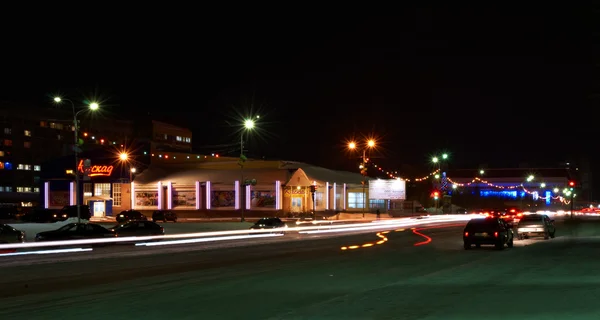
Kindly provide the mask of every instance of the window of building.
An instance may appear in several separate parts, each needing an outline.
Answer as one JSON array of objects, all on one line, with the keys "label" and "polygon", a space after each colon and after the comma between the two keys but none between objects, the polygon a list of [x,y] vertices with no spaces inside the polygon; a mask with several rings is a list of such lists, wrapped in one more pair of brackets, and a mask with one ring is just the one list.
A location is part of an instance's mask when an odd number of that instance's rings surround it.
[{"label": "window of building", "polygon": [[32,134],[30,130],[24,130],[24,135],[30,137],[32,136]]},{"label": "window of building", "polygon": [[94,196],[106,196],[110,197],[111,196],[110,191],[110,183],[96,183],[94,186]]},{"label": "window of building", "polygon": [[5,192],[13,192],[13,187],[11,186],[5,186]]},{"label": "window of building", "polygon": [[63,124],[51,122],[50,124],[50,128],[62,130],[64,127],[64,125]]},{"label": "window of building", "polygon": [[6,156],[5,155],[4,151],[0,151],[0,157]]},{"label": "window of building", "polygon": [[364,208],[364,194],[360,192],[349,192],[348,195],[348,208],[351,208],[360,209]]},{"label": "window of building", "polygon": [[4,128],[4,134],[11,134],[12,130],[11,128]]},{"label": "window of building", "polygon": [[4,186],[0,186],[0,192],[4,192],[5,189]]},{"label": "window of building", "polygon": [[28,193],[32,192],[32,188],[30,187],[24,187],[24,192],[30,192]]},{"label": "window of building", "polygon": [[4,142],[4,146],[12,146],[12,140],[8,139],[5,139]]},{"label": "window of building", "polygon": [[24,148],[31,148],[31,142],[27,141],[25,141],[24,144]]},{"label": "window of building", "polygon": [[0,170],[6,169],[5,168],[5,166],[3,162],[0,162]]},{"label": "window of building", "polygon": [[40,121],[40,127],[47,127],[48,125],[49,124],[45,121]]},{"label": "window of building", "polygon": [[323,192],[315,192],[315,203],[316,207],[319,207],[323,205]]},{"label": "window of building", "polygon": [[176,136],[176,141],[181,141],[184,139],[180,136]]},{"label": "window of building", "polygon": [[33,166],[34,170],[35,171],[41,171],[41,165],[35,165]]},{"label": "window of building", "polygon": [[92,184],[90,183],[84,183],[83,188],[84,197],[89,197],[93,196],[92,191]]},{"label": "window of building", "polygon": [[185,137],[185,142],[187,143],[191,143],[191,138],[189,137]]},{"label": "window of building", "polygon": [[377,209],[386,209],[385,206],[385,200],[369,200],[370,208]]},{"label": "window of building", "polygon": [[32,168],[32,166],[28,164],[20,164],[17,166],[17,170],[31,170]]},{"label": "window of building", "polygon": [[39,193],[40,192],[40,188],[38,187],[34,187],[33,190],[34,193]]},{"label": "window of building", "polygon": [[113,202],[113,206],[121,206],[122,200],[121,186],[123,186],[119,183],[114,183],[113,186],[113,196],[112,194]]},{"label": "window of building", "polygon": [[16,190],[18,192],[24,192],[24,187],[17,187]]}]

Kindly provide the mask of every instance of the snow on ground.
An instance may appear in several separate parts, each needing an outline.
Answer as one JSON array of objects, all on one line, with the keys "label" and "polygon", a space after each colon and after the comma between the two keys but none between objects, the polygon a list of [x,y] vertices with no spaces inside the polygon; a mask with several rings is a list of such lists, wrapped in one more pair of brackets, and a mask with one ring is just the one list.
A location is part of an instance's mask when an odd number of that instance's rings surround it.
[{"label": "snow on ground", "polygon": [[[69,218],[64,221],[60,221],[52,223],[11,223],[7,224],[18,230],[26,232],[26,240],[31,241],[35,239],[35,235],[40,232],[55,230],[67,224],[72,223],[76,223],[78,219],[76,218]],[[89,221],[81,218],[81,222],[86,223]]]}]

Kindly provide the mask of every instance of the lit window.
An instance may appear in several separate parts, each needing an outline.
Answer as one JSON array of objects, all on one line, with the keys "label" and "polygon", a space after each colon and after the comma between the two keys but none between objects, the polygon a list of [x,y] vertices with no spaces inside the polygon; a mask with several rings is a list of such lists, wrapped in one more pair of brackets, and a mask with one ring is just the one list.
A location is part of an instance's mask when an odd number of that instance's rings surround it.
[{"label": "lit window", "polygon": [[24,192],[24,187],[17,187],[16,190],[18,192]]},{"label": "lit window", "polygon": [[180,136],[176,136],[176,141],[182,141],[182,137]]},{"label": "lit window", "polygon": [[39,165],[34,165],[34,171],[41,171],[41,166]]},{"label": "lit window", "polygon": [[32,136],[32,134],[30,130],[24,130],[24,135],[30,137]]},{"label": "lit window", "polygon": [[13,190],[12,186],[6,186],[5,189],[6,192],[13,192]]},{"label": "lit window", "polygon": [[185,137],[185,142],[187,143],[191,143],[191,138],[189,137]]},{"label": "lit window", "polygon": [[6,169],[5,168],[5,166],[3,162],[0,162],[0,170]]},{"label": "lit window", "polygon": [[24,144],[24,148],[31,148],[31,142],[27,141],[25,141]]},{"label": "lit window", "polygon": [[12,132],[11,128],[4,128],[4,134],[11,134],[11,130]]},{"label": "lit window", "polygon": [[18,164],[17,169],[18,170],[25,170],[25,165],[23,164]]},{"label": "lit window", "polygon": [[4,186],[0,186],[0,192],[4,192],[4,188],[5,190]]},{"label": "lit window", "polygon": [[40,192],[40,188],[38,187],[34,187],[33,190],[34,193],[39,193]]},{"label": "lit window", "polygon": [[25,170],[31,171],[32,169],[32,165],[28,164],[25,165]]},{"label": "lit window", "polygon": [[0,157],[6,156],[5,155],[4,151],[0,151]]},{"label": "lit window", "polygon": [[48,125],[46,121],[40,121],[40,127],[47,127]]},{"label": "lit window", "polygon": [[12,140],[6,139],[4,141],[4,146],[12,146]]},{"label": "lit window", "polygon": [[350,192],[348,194],[348,208],[358,209],[359,208],[364,208],[365,203],[364,202],[364,193]]},{"label": "lit window", "polygon": [[24,187],[24,192],[32,192],[32,188],[30,187]]}]

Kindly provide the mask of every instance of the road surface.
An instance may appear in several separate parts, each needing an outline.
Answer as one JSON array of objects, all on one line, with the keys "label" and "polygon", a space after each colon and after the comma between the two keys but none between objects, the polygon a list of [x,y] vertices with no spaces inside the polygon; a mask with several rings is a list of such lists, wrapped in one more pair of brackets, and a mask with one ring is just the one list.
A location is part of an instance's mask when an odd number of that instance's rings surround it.
[{"label": "road surface", "polygon": [[[498,251],[489,248],[462,250],[461,228],[441,228],[420,230],[420,236],[409,229],[382,234],[366,234],[273,243],[268,245],[201,250],[175,250],[149,255],[138,255],[0,268],[4,275],[0,282],[0,318],[48,319],[52,317],[66,319],[378,319],[600,319],[600,308],[596,301],[600,293],[600,277],[596,275],[600,260],[596,252],[600,244],[595,223],[593,227],[559,228],[557,239],[517,241],[513,249]],[[375,244],[385,237],[389,240],[380,245]],[[340,250],[355,245],[360,248]]]}]

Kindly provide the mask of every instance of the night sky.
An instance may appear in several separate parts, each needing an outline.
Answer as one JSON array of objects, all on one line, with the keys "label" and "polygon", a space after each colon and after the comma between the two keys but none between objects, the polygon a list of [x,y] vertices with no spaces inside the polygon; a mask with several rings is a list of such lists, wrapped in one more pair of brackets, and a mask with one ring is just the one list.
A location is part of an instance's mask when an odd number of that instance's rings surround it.
[{"label": "night sky", "polygon": [[341,13],[316,15],[289,10],[288,16],[274,8],[240,14],[197,10],[152,8],[128,12],[113,10],[75,15],[71,12],[38,22],[38,28],[27,27],[27,20],[4,30],[1,100],[50,103],[49,96],[58,91],[78,101],[91,96],[101,100],[105,115],[125,118],[144,115],[192,128],[195,147],[200,151],[236,155],[239,136],[235,134],[241,115],[260,114],[260,131],[252,135],[248,150],[252,156],[304,161],[333,168],[356,169],[356,160],[345,151],[345,141],[353,137],[375,136],[380,147],[373,157],[383,166],[412,175],[430,172],[430,156],[446,151],[450,153],[452,167],[515,167],[525,162],[532,166],[554,166],[563,161],[581,158],[595,159],[598,92],[598,44],[597,9],[581,7],[519,7],[458,8],[436,7],[379,9],[390,15],[350,14]]}]

